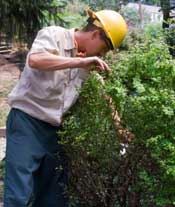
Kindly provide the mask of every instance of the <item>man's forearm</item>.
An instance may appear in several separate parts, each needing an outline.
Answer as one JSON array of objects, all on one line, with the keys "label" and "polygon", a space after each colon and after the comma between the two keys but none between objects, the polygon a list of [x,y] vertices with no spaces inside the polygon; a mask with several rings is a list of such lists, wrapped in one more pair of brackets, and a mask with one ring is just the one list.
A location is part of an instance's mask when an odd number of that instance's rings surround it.
[{"label": "man's forearm", "polygon": [[40,53],[34,53],[30,55],[29,56],[28,62],[30,67],[36,69],[40,70],[49,71],[60,70],[70,68],[80,68],[91,69],[93,65],[94,66],[96,66],[92,68],[95,68],[97,70],[110,70],[109,66],[101,59],[95,56],[93,57],[83,57],[85,58],[79,57],[67,57],[56,55],[47,52],[44,52]]},{"label": "man's forearm", "polygon": [[59,70],[69,68],[78,68],[83,66],[82,59],[83,58],[75,57],[76,58],[69,57],[65,57],[52,54],[48,53],[34,53],[29,56],[29,66],[32,68],[41,70],[50,71]]}]

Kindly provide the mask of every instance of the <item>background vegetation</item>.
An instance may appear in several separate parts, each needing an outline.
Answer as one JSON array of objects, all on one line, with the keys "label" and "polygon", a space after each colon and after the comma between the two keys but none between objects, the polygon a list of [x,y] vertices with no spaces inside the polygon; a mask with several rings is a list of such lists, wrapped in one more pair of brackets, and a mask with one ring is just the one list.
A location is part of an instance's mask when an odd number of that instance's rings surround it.
[{"label": "background vegetation", "polygon": [[170,0],[144,0],[140,1],[124,0],[110,0],[106,1],[102,0],[49,0],[34,0],[30,1],[16,0],[17,1],[9,0],[0,0],[0,17],[1,21],[0,28],[0,38],[2,39],[3,35],[6,35],[7,40],[19,40],[25,42],[30,46],[38,30],[47,25],[56,24],[69,27],[75,19],[80,23],[81,17],[85,15],[84,10],[85,8],[90,7],[95,10],[107,8],[109,9],[120,10],[121,6],[126,4],[129,2],[139,2],[152,4],[154,3],[161,4],[164,14],[166,20],[169,18]]},{"label": "background vegetation", "polygon": [[[161,207],[175,206],[175,127],[175,61],[169,52],[170,46],[167,38],[174,36],[174,30],[170,35],[169,31],[163,30],[161,22],[153,24],[149,22],[149,16],[144,14],[148,21],[141,28],[139,14],[137,10],[129,9],[123,6],[129,1],[123,1],[121,6],[121,1],[79,0],[70,0],[20,1],[1,0],[0,5],[0,18],[4,23],[0,25],[1,37],[4,36],[11,41],[20,41],[30,46],[36,33],[41,27],[54,24],[58,24],[67,27],[82,27],[86,19],[84,8],[91,7],[95,10],[107,8],[118,10],[126,17],[127,21],[132,22],[132,27],[129,27],[129,31],[126,39],[119,49],[108,54],[105,59],[112,69],[111,73],[101,73],[105,83],[104,85],[101,84],[95,71],[84,85],[83,89],[80,92],[80,98],[75,106],[67,114],[63,123],[63,129],[59,134],[62,138],[62,144],[64,144],[69,160],[69,166],[70,172],[69,177],[70,183],[68,190],[70,197],[70,206],[91,207]],[[118,130],[113,121],[111,108],[107,100],[105,99],[106,95],[112,97],[114,106],[120,115],[123,128],[127,129],[135,135],[134,139],[130,144],[122,143],[116,132]],[[170,1],[145,1],[145,3],[157,3],[162,6],[163,10],[167,10]],[[8,88],[0,95],[5,96],[11,86]],[[0,167],[0,173],[3,173],[4,163]]]},{"label": "background vegetation", "polygon": [[[90,206],[94,207],[101,206],[107,207],[132,206],[142,206],[146,207],[151,206],[175,206],[175,162],[174,158],[175,154],[175,131],[174,127],[175,99],[174,87],[175,79],[175,63],[169,53],[168,47],[165,42],[160,30],[156,36],[148,35],[143,35],[131,49],[124,55],[122,54],[116,58],[112,53],[106,58],[111,67],[113,72],[107,77],[103,74],[106,84],[102,86],[94,75],[87,81],[81,93],[81,97],[78,103],[72,110],[64,122],[64,130],[61,134],[65,148],[71,160],[70,163],[71,172],[70,179],[70,190],[73,200],[74,205],[77,201],[81,207]],[[111,95],[116,108],[119,113],[124,127],[130,130],[135,136],[133,142],[126,146],[121,144],[112,120],[108,102],[104,100],[105,94]]]}]

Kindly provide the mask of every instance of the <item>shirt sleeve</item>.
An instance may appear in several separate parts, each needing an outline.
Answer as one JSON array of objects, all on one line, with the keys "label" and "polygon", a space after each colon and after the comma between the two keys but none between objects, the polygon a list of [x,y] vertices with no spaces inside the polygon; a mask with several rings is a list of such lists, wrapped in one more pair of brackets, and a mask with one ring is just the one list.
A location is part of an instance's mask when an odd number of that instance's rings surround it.
[{"label": "shirt sleeve", "polygon": [[56,32],[56,28],[52,26],[51,27],[47,27],[39,31],[33,43],[29,53],[32,54],[32,53],[45,52],[49,52],[53,54],[58,55],[59,53],[59,40],[57,38]]}]

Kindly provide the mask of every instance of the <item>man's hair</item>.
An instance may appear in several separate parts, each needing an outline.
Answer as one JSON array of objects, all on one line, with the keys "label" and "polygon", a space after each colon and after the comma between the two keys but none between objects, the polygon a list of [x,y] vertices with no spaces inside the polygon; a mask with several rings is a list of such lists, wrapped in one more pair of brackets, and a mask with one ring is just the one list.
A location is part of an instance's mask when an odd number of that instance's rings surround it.
[{"label": "man's hair", "polygon": [[101,29],[103,28],[98,27],[90,22],[88,22],[88,23],[82,30],[83,32],[87,32],[97,30],[99,30],[99,32],[103,32],[103,33],[105,32]]},{"label": "man's hair", "polygon": [[89,23],[81,30],[84,32],[86,32],[98,30],[100,35],[100,38],[105,41],[105,42],[110,50],[114,49],[113,48],[113,46],[110,39],[107,37],[103,29],[93,24],[94,19],[89,18],[87,21]]}]

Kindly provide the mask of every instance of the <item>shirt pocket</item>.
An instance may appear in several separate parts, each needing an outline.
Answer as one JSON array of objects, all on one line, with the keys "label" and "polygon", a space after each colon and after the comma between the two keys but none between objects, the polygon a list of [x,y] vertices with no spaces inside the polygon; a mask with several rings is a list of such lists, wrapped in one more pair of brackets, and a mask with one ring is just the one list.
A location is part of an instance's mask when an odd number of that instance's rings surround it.
[{"label": "shirt pocket", "polygon": [[81,68],[78,69],[77,77],[82,80],[84,81],[88,78],[90,74],[90,70],[85,69]]},{"label": "shirt pocket", "polygon": [[58,94],[64,93],[63,92],[65,83],[66,83],[68,78],[66,73],[65,70],[60,70],[53,72],[53,77],[52,88],[53,94],[54,92]]},{"label": "shirt pocket", "polygon": [[79,72],[78,69],[70,69],[69,78],[70,81],[75,79],[77,76]]}]

